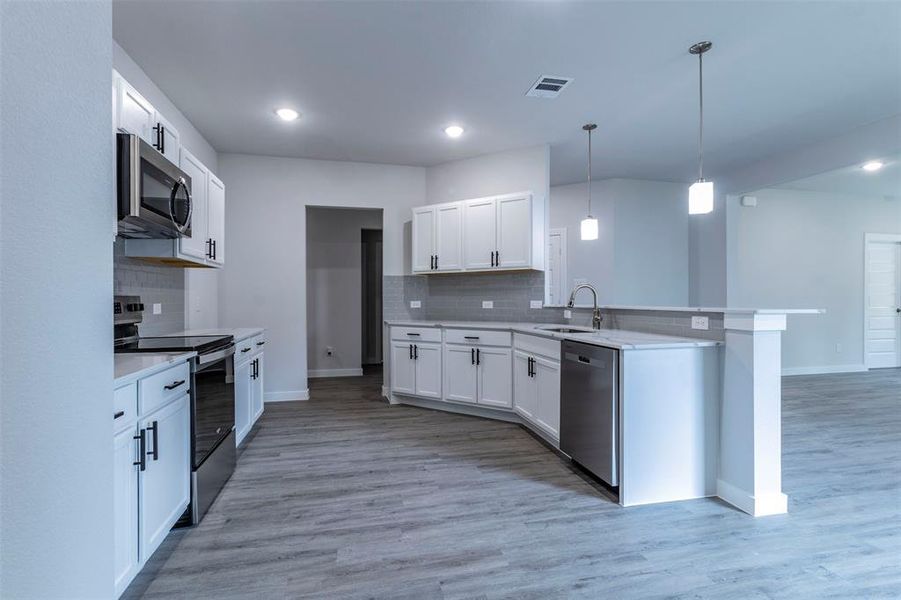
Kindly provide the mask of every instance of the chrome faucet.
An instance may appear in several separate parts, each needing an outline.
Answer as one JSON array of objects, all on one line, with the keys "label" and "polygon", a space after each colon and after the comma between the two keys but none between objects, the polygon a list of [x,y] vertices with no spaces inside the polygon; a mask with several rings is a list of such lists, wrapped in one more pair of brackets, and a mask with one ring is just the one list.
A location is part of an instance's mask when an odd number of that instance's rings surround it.
[{"label": "chrome faucet", "polygon": [[583,283],[574,287],[570,295],[567,307],[572,308],[574,307],[575,297],[578,291],[584,288],[590,290],[593,296],[592,328],[597,330],[601,328],[601,324],[602,318],[600,309],[598,308],[597,291],[591,284]]}]

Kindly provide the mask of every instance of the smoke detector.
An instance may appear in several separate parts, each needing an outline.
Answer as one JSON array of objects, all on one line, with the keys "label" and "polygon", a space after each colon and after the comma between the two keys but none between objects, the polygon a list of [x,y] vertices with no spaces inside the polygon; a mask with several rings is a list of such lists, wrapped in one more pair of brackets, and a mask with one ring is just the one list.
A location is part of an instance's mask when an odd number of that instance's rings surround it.
[{"label": "smoke detector", "polygon": [[530,97],[547,98],[555,98],[575,79],[566,77],[543,75],[536,80],[525,95]]}]

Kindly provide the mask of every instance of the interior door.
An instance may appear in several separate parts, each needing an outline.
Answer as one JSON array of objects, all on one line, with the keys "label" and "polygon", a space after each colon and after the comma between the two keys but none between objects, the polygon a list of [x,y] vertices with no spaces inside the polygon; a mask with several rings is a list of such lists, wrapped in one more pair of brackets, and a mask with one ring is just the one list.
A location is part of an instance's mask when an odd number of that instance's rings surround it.
[{"label": "interior door", "polygon": [[514,402],[516,412],[520,414],[531,421],[536,419],[537,400],[536,387],[532,378],[529,374],[530,366],[530,355],[516,349],[513,355]]},{"label": "interior door", "polygon": [[531,196],[527,195],[502,197],[497,199],[497,266],[504,268],[530,267],[531,263],[532,237],[531,226]]},{"label": "interior door", "polygon": [[493,269],[493,253],[497,250],[496,243],[496,204],[493,198],[466,201],[464,208],[464,243],[463,247],[464,255],[464,265],[466,269]]},{"label": "interior door", "polygon": [[436,244],[435,249],[437,270],[446,271],[453,271],[462,270],[463,266],[463,206],[456,204],[438,206],[436,210]]},{"label": "interior door", "polygon": [[441,356],[441,345],[436,343],[415,343],[414,348],[415,382],[415,393],[422,397],[441,398],[441,383],[442,379]]},{"label": "interior door", "polygon": [[413,210],[412,233],[412,271],[417,272],[425,272],[433,270],[433,259],[435,252],[436,218],[436,212],[434,207],[421,207]]},{"label": "interior door", "polygon": [[390,359],[391,365],[391,390],[396,393],[409,394],[415,394],[416,371],[412,353],[412,343],[400,342],[391,342],[391,355]]},{"label": "interior door", "polygon": [[476,403],[477,399],[477,368],[475,364],[475,348],[468,346],[446,345],[444,353],[444,399],[461,402]]},{"label": "interior door", "polygon": [[[171,528],[187,507],[190,499],[190,475],[191,431],[188,394],[171,402],[153,413],[141,422],[141,428],[146,429],[147,441],[146,470],[141,472],[140,491],[141,555],[144,560],[150,557],[166,536]],[[156,428],[155,436],[149,428]]]},{"label": "interior door", "polygon": [[225,197],[224,184],[210,172],[208,183],[207,195],[208,227],[208,235],[213,245],[211,249],[212,261],[218,264],[224,264],[225,260]]},{"label": "interior door", "polygon": [[901,366],[901,242],[871,242],[867,245],[866,254],[867,282],[866,299],[866,367],[871,368],[892,368]]},{"label": "interior door", "polygon": [[180,253],[197,258],[204,259],[208,257],[208,200],[207,196],[208,176],[208,171],[204,165],[185,149],[180,150],[180,167],[191,179],[192,221],[192,236],[179,238]]},{"label": "interior door", "polygon": [[478,403],[495,407],[511,408],[513,403],[511,351],[509,348],[493,348],[481,347],[478,352],[479,396]]}]

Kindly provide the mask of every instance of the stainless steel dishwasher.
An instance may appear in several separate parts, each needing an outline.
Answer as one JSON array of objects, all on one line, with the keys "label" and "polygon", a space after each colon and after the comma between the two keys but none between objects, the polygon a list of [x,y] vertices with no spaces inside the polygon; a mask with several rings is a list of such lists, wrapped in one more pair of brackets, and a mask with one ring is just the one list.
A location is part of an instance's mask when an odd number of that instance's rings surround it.
[{"label": "stainless steel dishwasher", "polygon": [[580,465],[611,486],[618,486],[618,423],[617,406],[618,352],[615,350],[572,341],[564,341],[562,346],[560,449]]}]

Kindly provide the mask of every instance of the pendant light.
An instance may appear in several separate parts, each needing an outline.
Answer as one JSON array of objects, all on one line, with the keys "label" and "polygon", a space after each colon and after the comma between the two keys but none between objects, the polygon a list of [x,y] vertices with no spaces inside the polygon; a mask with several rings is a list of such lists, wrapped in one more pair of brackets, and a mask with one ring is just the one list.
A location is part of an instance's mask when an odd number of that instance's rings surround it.
[{"label": "pendant light", "polygon": [[594,240],[598,239],[598,220],[591,215],[591,163],[591,136],[592,132],[598,125],[591,123],[583,126],[582,129],[588,132],[588,137],[588,213],[586,218],[581,221],[581,240],[586,241]]},{"label": "pendant light", "polygon": [[712,181],[706,181],[703,176],[703,54],[710,50],[712,46],[711,41],[703,41],[692,45],[689,49],[690,54],[698,56],[699,64],[699,124],[698,147],[699,176],[697,181],[689,187],[689,215],[704,214],[712,212],[714,207],[714,186]]}]

